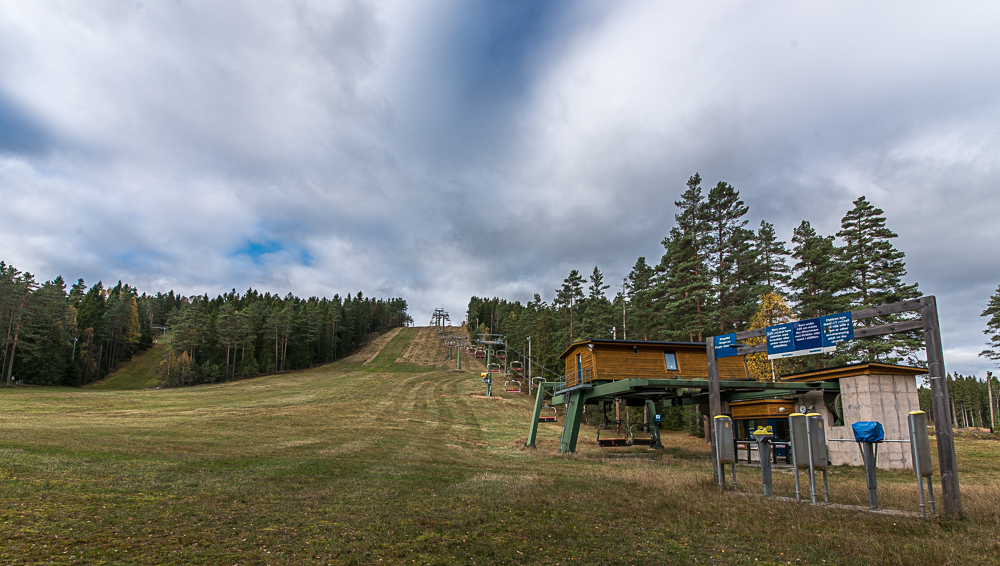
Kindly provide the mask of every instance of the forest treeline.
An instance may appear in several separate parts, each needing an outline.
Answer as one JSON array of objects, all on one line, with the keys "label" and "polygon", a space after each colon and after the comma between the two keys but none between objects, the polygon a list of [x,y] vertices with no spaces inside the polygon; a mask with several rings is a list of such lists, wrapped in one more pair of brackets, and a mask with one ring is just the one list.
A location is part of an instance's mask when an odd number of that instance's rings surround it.
[{"label": "forest treeline", "polygon": [[15,381],[40,385],[80,386],[99,380],[137,352],[150,347],[157,336],[169,342],[157,367],[165,385],[172,386],[223,381],[277,371],[300,369],[334,360],[354,352],[370,333],[413,323],[403,298],[377,299],[356,295],[301,299],[290,294],[283,297],[250,289],[242,295],[235,291],[209,299],[208,295],[184,297],[171,291],[149,295],[121,282],[109,290],[100,282],[88,287],[81,278],[68,288],[62,277],[38,284],[32,275],[0,261],[0,319],[3,323],[0,354],[3,381],[8,385]]},{"label": "forest treeline", "polygon": [[[947,379],[947,385],[953,426],[960,428],[978,427],[983,428],[993,428],[992,419],[997,417],[1000,401],[998,394],[1000,390],[1000,380],[990,372],[987,372],[986,379],[982,380],[974,376],[966,376],[956,373],[948,374]],[[920,407],[933,421],[932,398],[930,388],[920,387],[918,391]],[[991,400],[993,404],[993,412],[991,413],[990,404]],[[990,394],[992,388],[992,399]]]},{"label": "forest treeline", "polygon": [[[596,265],[586,279],[574,268],[564,280],[551,303],[543,301],[539,292],[526,304],[501,298],[471,297],[466,317],[475,332],[504,333],[512,348],[524,352],[530,335],[535,362],[561,373],[557,357],[572,341],[590,338],[608,338],[699,342],[716,335],[920,297],[917,283],[906,283],[905,255],[891,243],[898,236],[887,227],[883,211],[861,196],[841,219],[841,229],[832,235],[821,234],[805,219],[794,229],[790,243],[778,238],[773,225],[765,220],[755,229],[748,228],[749,209],[733,186],[723,181],[704,191],[701,177],[697,173],[688,180],[685,192],[676,203],[675,224],[662,241],[664,253],[655,264],[640,256],[612,298],[606,294],[612,287]],[[868,360],[873,361],[923,363],[913,355],[922,348],[922,337],[918,332],[847,342],[834,354],[777,360],[771,364],[762,353],[748,358],[748,369],[759,380],[816,368]],[[915,316],[911,313],[865,320],[865,325],[878,325]]]}]

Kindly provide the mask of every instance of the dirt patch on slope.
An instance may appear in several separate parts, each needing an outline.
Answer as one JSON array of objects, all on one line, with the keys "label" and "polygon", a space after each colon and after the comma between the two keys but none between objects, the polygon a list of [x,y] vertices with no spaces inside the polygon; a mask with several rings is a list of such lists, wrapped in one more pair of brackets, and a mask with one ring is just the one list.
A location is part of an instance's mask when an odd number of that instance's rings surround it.
[{"label": "dirt patch on slope", "polygon": [[[447,359],[448,349],[442,342],[442,336],[453,335],[464,335],[464,329],[460,327],[445,327],[443,333],[435,326],[421,327],[418,333],[410,342],[406,350],[395,362],[400,363],[405,362],[437,366],[448,369],[454,369],[456,361]],[[472,356],[462,353],[462,366],[463,370],[482,372],[486,367]],[[453,350],[453,354],[458,353]]]},{"label": "dirt patch on slope", "polygon": [[401,327],[396,327],[371,340],[357,352],[347,358],[348,361],[359,362],[366,364],[370,363],[381,351],[384,347],[401,329]]}]

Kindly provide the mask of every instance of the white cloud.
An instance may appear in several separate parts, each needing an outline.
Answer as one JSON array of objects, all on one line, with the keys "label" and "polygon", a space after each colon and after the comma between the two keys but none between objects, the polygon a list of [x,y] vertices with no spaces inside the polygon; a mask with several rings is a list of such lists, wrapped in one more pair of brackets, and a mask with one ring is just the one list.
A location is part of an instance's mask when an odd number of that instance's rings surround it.
[{"label": "white cloud", "polygon": [[144,289],[215,293],[252,286],[303,295],[356,292],[407,297],[419,324],[441,305],[458,318],[471,294],[548,299],[569,270],[602,267],[609,281],[619,280],[641,254],[655,264],[687,176],[700,171],[709,186],[722,179],[736,185],[751,208],[751,225],[767,218],[786,239],[803,218],[828,235],[860,194],[884,209],[906,255],[911,278],[939,297],[952,371],[983,366],[965,353],[979,349],[982,307],[1000,277],[991,242],[997,240],[999,87],[993,3],[843,3],[821,6],[781,1],[686,5],[644,2],[540,4],[383,1],[246,3],[174,1],[65,3],[54,0],[0,5],[0,128],[11,115],[44,151],[26,153],[0,136],[0,194],[8,214],[0,229],[0,257],[44,277],[126,280]]}]

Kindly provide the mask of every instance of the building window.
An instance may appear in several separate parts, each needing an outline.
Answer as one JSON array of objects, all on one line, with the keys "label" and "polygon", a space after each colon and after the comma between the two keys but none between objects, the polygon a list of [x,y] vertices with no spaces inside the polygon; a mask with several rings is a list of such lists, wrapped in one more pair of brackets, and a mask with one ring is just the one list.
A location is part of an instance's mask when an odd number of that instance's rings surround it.
[{"label": "building window", "polygon": [[677,362],[676,353],[672,351],[665,351],[664,356],[666,368],[667,371],[678,371],[678,366]]}]

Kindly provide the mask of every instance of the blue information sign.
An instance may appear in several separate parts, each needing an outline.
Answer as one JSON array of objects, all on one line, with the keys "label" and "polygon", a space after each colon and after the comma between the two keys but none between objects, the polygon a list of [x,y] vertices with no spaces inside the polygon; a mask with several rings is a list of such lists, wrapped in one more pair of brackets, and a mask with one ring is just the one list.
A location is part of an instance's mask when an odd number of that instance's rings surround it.
[{"label": "blue information sign", "polygon": [[769,359],[790,355],[794,351],[793,334],[793,322],[779,325],[766,327],[766,332],[768,356]]},{"label": "blue information sign", "polygon": [[814,318],[795,322],[793,323],[793,330],[794,350],[796,351],[817,349],[822,347],[822,336],[819,318]]},{"label": "blue information sign", "polygon": [[768,346],[768,359],[774,359],[835,351],[836,346],[824,344],[824,337],[823,328],[820,317],[774,326],[766,328]]},{"label": "blue information sign", "polygon": [[834,347],[838,343],[854,339],[853,326],[853,318],[851,312],[822,316],[820,320],[823,336],[822,342],[824,347]]},{"label": "blue information sign", "polygon": [[736,343],[736,333],[730,333],[730,334],[715,336],[713,340],[715,351],[715,356],[717,359],[721,358],[734,356],[738,355],[736,348],[732,346]]}]

